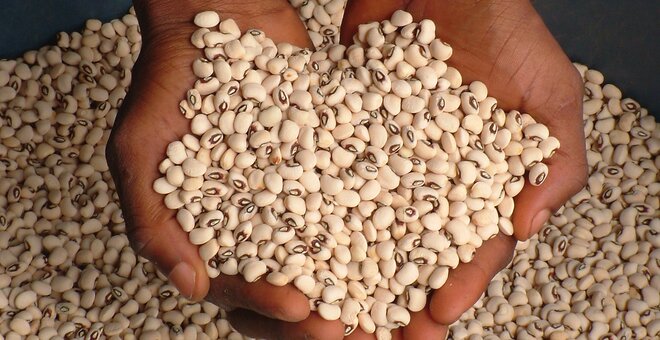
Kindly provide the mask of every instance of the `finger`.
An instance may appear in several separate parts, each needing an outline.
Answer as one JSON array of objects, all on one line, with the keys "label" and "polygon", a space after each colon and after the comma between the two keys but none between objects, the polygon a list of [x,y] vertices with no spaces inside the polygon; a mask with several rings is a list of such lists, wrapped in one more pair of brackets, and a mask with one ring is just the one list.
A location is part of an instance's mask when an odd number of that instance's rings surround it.
[{"label": "finger", "polygon": [[402,329],[402,338],[406,340],[412,340],[441,339],[445,339],[447,334],[448,329],[446,325],[440,324],[435,321],[431,315],[430,309],[428,307],[421,310],[423,311],[411,313],[411,318],[410,322],[406,327]]},{"label": "finger", "polygon": [[[151,190],[151,184],[137,185],[137,183],[152,182],[156,175],[137,178],[127,178],[120,196],[127,227],[126,231],[132,247],[138,254],[155,263],[159,268],[179,290],[181,294],[189,299],[196,300],[203,298],[206,294],[209,282],[204,266],[199,257],[197,247],[188,242],[188,234],[181,229],[172,212],[162,205],[162,197]],[[121,172],[133,172],[129,168],[121,167]],[[149,171],[145,169],[140,169],[136,172],[142,174]]]},{"label": "finger", "polygon": [[[169,131],[162,134],[176,134],[169,129],[160,130],[158,126],[165,125],[162,121],[156,120],[150,123],[151,129],[145,129],[146,133],[129,133],[125,136],[112,136],[116,139],[108,143],[108,161],[119,195],[126,225],[126,231],[132,246],[138,254],[154,262],[179,290],[182,295],[190,299],[197,300],[204,297],[208,289],[209,282],[204,265],[198,255],[198,248],[188,242],[188,235],[181,228],[175,218],[175,211],[167,209],[163,202],[163,196],[153,191],[152,184],[160,175],[158,165],[162,159],[167,142],[160,136],[154,136],[152,131]],[[140,124],[140,116],[132,114],[123,118],[124,123],[131,125]],[[149,148],[143,148],[144,145],[149,145]]]},{"label": "finger", "polygon": [[[429,308],[426,308],[419,312],[411,313],[411,319],[408,325],[391,331],[392,339],[398,339],[413,340],[418,339],[422,340],[431,339],[445,339],[447,334],[448,329],[447,326],[437,323],[431,316]],[[358,327],[355,331],[345,338],[347,340],[372,340],[376,338],[376,335],[367,333]]]},{"label": "finger", "polygon": [[586,162],[581,153],[576,154],[569,151],[558,150],[552,159],[544,161],[548,166],[548,174],[544,183],[540,186],[533,186],[527,180],[523,189],[515,199],[515,207],[512,218],[514,226],[514,235],[519,240],[525,240],[539,232],[550,216],[585,185],[586,179]]},{"label": "finger", "polygon": [[301,321],[307,319],[310,314],[308,298],[294,287],[290,285],[278,287],[271,285],[263,278],[251,283],[247,283],[240,275],[221,275],[212,280],[207,298],[226,309],[244,309],[253,311],[269,318],[293,322]]},{"label": "finger", "polygon": [[348,46],[352,43],[352,38],[357,31],[359,25],[370,22],[376,21],[378,22],[390,18],[393,12],[397,10],[405,7],[409,0],[349,0],[346,5],[345,12],[340,31],[340,39],[341,43]]},{"label": "finger", "polygon": [[[120,196],[127,227],[127,234],[133,248],[140,255],[155,263],[160,271],[164,273],[179,290],[181,294],[189,299],[196,300],[203,298],[208,290],[209,281],[205,271],[205,267],[198,255],[198,248],[188,241],[188,235],[180,226],[174,217],[174,213],[163,206],[162,197],[153,191],[150,184],[157,175],[133,178],[129,175],[125,177],[122,193]],[[122,167],[120,172],[132,172],[142,174],[149,173],[150,170]],[[145,164],[157,164],[148,162]]]},{"label": "finger", "polygon": [[328,321],[323,319],[316,313],[311,313],[307,319],[293,323],[272,319],[248,310],[242,309],[238,309],[227,313],[227,317],[232,326],[241,333],[252,338],[279,339],[293,340],[298,339],[343,339],[343,324],[339,321]]},{"label": "finger", "polygon": [[208,291],[209,281],[204,266],[198,256],[198,248],[188,242],[188,237],[175,220],[170,220],[155,224],[159,227],[143,227],[137,226],[131,229],[130,238],[134,249],[142,256],[155,263],[161,272],[167,276],[171,283],[175,285],[182,295],[191,300],[202,300]]},{"label": "finger", "polygon": [[512,218],[516,239],[524,240],[539,232],[552,213],[558,209],[571,197],[585,186],[588,175],[588,168],[584,138],[582,115],[582,83],[579,79],[568,83],[576,88],[569,90],[563,89],[563,95],[550,96],[540,104],[525,109],[533,114],[536,120],[548,126],[551,135],[556,137],[561,143],[560,147],[551,158],[543,161],[548,165],[548,173],[544,182],[539,186],[534,186],[527,182],[522,190],[515,200],[515,208]]},{"label": "finger", "polygon": [[430,316],[438,323],[445,325],[450,325],[454,322],[477,301],[495,275],[510,262],[516,242],[514,238],[500,233],[493,238],[484,242],[482,246],[477,249],[474,259],[468,263],[462,263],[456,268],[450,271],[449,276],[445,284],[433,293],[430,303]]}]

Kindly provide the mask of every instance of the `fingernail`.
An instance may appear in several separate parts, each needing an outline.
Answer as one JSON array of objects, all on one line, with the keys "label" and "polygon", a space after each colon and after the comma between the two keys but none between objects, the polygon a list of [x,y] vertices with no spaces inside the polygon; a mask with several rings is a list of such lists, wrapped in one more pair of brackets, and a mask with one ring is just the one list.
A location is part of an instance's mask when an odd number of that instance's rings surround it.
[{"label": "fingernail", "polygon": [[532,220],[532,222],[526,238],[527,239],[534,235],[534,234],[538,233],[543,226],[548,220],[551,214],[550,210],[545,209],[540,211],[536,214]]},{"label": "fingernail", "polygon": [[168,278],[178,289],[182,295],[191,300],[195,289],[196,277],[196,272],[188,263],[184,262],[180,262],[173,269],[168,276]]}]

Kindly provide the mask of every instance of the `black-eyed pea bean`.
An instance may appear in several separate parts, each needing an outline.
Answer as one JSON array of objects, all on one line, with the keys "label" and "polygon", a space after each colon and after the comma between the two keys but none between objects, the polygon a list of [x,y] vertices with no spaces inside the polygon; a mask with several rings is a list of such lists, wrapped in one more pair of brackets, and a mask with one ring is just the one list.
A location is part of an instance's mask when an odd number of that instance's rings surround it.
[{"label": "black-eyed pea bean", "polygon": [[[438,114],[435,119],[435,123],[444,131],[451,133],[453,133],[457,131],[460,125],[458,118],[448,113],[441,112],[443,113]],[[451,141],[443,141],[443,148],[447,152],[452,152]],[[449,142],[451,144],[445,144]]]},{"label": "black-eyed pea bean", "polygon": [[342,190],[334,196],[334,200],[338,205],[348,207],[355,207],[359,204],[361,199],[359,195],[356,191],[343,189],[345,190]]},{"label": "black-eyed pea bean", "polygon": [[374,165],[368,162],[359,162],[354,164],[352,168],[355,172],[357,176],[359,176],[365,180],[373,180],[377,178],[378,172],[378,168]]},{"label": "black-eyed pea bean", "polygon": [[411,14],[402,10],[398,10],[393,13],[391,19],[390,17],[390,22],[393,26],[398,27],[403,27],[412,23],[413,22],[413,18]]},{"label": "black-eyed pea bean", "polygon": [[406,188],[411,189],[412,189],[423,186],[424,185],[426,181],[425,176],[421,173],[413,172],[409,172],[411,173],[406,174],[402,177],[401,178],[401,185]]},{"label": "black-eyed pea bean", "polygon": [[[479,118],[479,121],[472,122],[475,124],[480,123],[480,118],[477,114],[479,110],[479,102],[475,95],[471,92],[465,91],[460,94],[461,106],[462,111],[466,114],[466,118],[467,117],[474,114],[476,118]],[[476,134],[480,133],[481,127],[475,132]]]},{"label": "black-eyed pea bean", "polygon": [[356,156],[355,154],[347,150],[342,147],[338,146],[333,149],[331,154],[332,162],[338,166],[342,168],[348,168],[352,165],[355,160]]},{"label": "black-eyed pea bean", "polygon": [[548,173],[548,166],[543,163],[539,162],[532,166],[529,173],[528,178],[530,183],[535,186],[539,186],[544,182],[547,177]]},{"label": "black-eyed pea bean", "polygon": [[397,208],[395,214],[397,219],[402,222],[406,223],[414,221],[418,219],[420,215],[416,207],[412,206],[402,206],[404,207]]}]

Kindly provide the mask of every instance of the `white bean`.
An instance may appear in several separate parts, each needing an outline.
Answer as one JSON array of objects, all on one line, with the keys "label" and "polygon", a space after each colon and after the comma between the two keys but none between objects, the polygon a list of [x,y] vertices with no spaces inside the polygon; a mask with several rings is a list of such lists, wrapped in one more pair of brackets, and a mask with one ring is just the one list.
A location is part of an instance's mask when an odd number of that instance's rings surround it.
[{"label": "white bean", "polygon": [[212,11],[205,11],[199,13],[195,15],[194,22],[196,26],[207,28],[214,27],[220,23],[220,17],[216,12]]}]

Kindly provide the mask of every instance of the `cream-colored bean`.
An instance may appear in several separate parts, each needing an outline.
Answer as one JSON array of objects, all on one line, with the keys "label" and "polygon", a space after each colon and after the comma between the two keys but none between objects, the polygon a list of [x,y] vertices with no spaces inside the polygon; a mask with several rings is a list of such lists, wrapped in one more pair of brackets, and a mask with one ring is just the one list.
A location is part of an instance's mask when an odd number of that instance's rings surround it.
[{"label": "cream-colored bean", "polygon": [[206,28],[214,27],[220,23],[220,17],[216,12],[212,11],[205,11],[199,13],[195,15],[194,20],[195,25]]},{"label": "cream-colored bean", "polygon": [[409,262],[405,264],[400,269],[395,276],[396,280],[401,284],[405,286],[409,285],[416,281],[419,274],[418,269],[416,264]]},{"label": "cream-colored bean", "polygon": [[544,182],[548,175],[548,166],[543,163],[537,163],[530,169],[529,176],[529,181],[532,185],[537,186],[541,185]]}]

